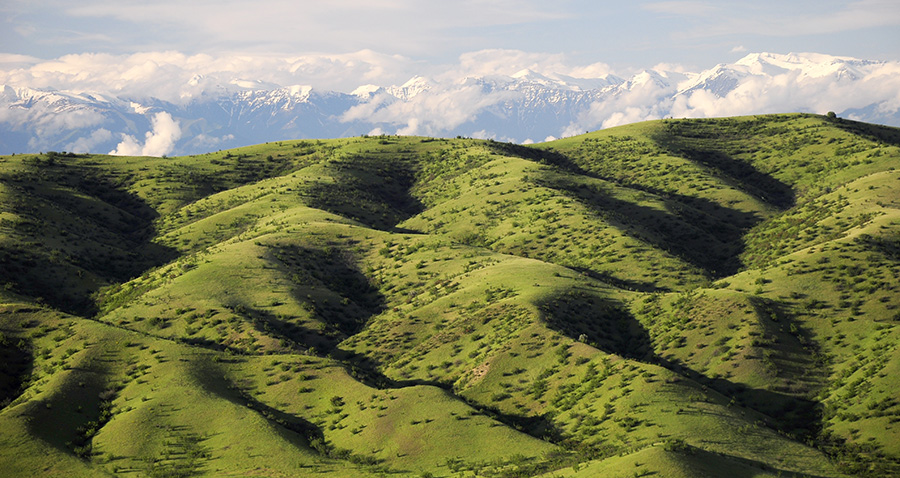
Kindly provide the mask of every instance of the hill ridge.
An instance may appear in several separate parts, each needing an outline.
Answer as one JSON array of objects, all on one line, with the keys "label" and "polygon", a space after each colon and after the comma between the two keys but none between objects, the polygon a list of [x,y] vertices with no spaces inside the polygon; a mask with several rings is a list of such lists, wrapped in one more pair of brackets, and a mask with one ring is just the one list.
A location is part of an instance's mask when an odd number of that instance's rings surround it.
[{"label": "hill ridge", "polygon": [[[893,428],[900,405],[892,396],[892,372],[897,366],[898,255],[900,130],[821,116],[796,114],[697,120],[659,120],[531,146],[467,139],[385,136],[277,142],[188,157],[124,158],[71,154],[19,155],[0,159],[2,255],[4,265],[0,354],[19,358],[1,371],[0,462],[21,474],[36,474],[41,467],[72,475],[191,476],[257,472],[288,475],[307,469],[345,476],[465,472],[485,476],[672,474],[703,470],[713,461],[725,467],[715,474],[840,476],[895,473],[900,459]],[[113,225],[96,238],[71,224],[87,214]]]}]

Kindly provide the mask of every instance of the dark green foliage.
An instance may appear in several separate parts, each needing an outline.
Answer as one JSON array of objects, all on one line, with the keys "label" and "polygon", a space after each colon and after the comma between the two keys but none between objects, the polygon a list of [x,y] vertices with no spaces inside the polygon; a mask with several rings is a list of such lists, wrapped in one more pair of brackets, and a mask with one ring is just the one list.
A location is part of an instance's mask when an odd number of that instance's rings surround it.
[{"label": "dark green foliage", "polygon": [[415,178],[415,164],[402,154],[387,154],[381,152],[362,155],[333,155],[326,163],[336,181],[335,183],[311,182],[301,194],[309,201],[310,206],[326,210],[361,222],[377,229],[389,230],[401,221],[418,213],[422,208],[418,200],[409,193]]},{"label": "dark green foliage", "polygon": [[20,294],[41,298],[50,305],[69,312],[89,314],[96,310],[91,295],[104,285],[123,282],[154,266],[174,258],[174,251],[151,242],[155,232],[152,225],[157,213],[139,197],[128,191],[126,180],[111,171],[107,172],[80,164],[68,164],[57,161],[50,166],[0,174],[0,183],[15,191],[15,200],[4,202],[3,209],[20,217],[4,234],[11,239],[0,245],[0,282]]},{"label": "dark green foliage", "polygon": [[670,154],[680,156],[709,168],[713,174],[718,176],[764,201],[784,210],[795,203],[794,191],[791,186],[755,167],[753,163],[736,158],[738,154],[753,154],[753,143],[760,134],[771,134],[772,129],[777,127],[779,117],[763,117],[756,121],[713,120],[667,121],[664,129],[654,139],[658,146]]},{"label": "dark green foliage", "polygon": [[541,305],[548,323],[553,327],[563,332],[572,339],[588,343],[601,350],[622,356],[640,360],[650,360],[649,338],[642,325],[623,307],[608,300],[582,292],[572,292],[553,299]]},{"label": "dark green foliage", "polygon": [[176,429],[170,429],[165,439],[164,448],[158,457],[147,458],[145,471],[148,476],[154,478],[185,478],[202,475],[205,462],[211,458],[211,454],[208,448],[203,445],[204,438],[195,434]]},{"label": "dark green foliage", "polygon": [[[383,299],[377,289],[372,286],[369,279],[358,269],[357,262],[350,252],[336,247],[327,247],[322,249],[306,248],[287,245],[272,248],[271,253],[283,266],[297,288],[298,300],[309,304],[314,314],[342,334],[351,335],[359,330],[365,323],[368,318],[381,312],[384,307]],[[311,301],[306,297],[318,290],[326,291],[330,300]]]},{"label": "dark green foliage", "polygon": [[32,352],[27,342],[23,339],[16,339],[14,335],[8,335],[9,331],[0,331],[0,370],[0,409],[5,407],[22,393],[28,384],[28,377],[31,371],[33,361]]},{"label": "dark green foliage", "polygon": [[897,473],[900,402],[895,398],[900,314],[899,130],[827,116],[775,115],[711,120],[665,120],[621,127],[539,145],[387,136],[273,143],[189,158],[113,158],[52,152],[0,160],[0,418],[1,464],[17,473],[92,471],[179,477],[222,474],[375,476],[395,472],[407,475],[535,476],[571,467],[576,475],[647,476],[673,469],[734,475],[890,476]]}]

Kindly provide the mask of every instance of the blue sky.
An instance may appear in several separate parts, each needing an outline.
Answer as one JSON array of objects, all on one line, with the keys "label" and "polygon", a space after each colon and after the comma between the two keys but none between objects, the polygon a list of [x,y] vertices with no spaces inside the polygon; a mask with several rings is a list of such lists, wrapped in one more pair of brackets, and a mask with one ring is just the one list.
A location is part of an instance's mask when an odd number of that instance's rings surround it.
[{"label": "blue sky", "polygon": [[76,0],[5,0],[0,6],[0,53],[27,55],[44,59],[79,53],[127,54],[150,51],[177,51],[185,53],[295,55],[313,53],[347,53],[366,49],[431,64],[452,63],[463,53],[488,49],[510,49],[540,53],[559,53],[580,64],[603,62],[618,68],[647,68],[662,62],[702,68],[738,59],[747,52],[814,52],[876,60],[900,60],[900,0],[822,0],[730,2],[722,1],[613,1],[562,0],[554,2],[497,0],[429,1],[403,0],[335,0],[324,2],[277,0],[234,1],[230,0]]}]

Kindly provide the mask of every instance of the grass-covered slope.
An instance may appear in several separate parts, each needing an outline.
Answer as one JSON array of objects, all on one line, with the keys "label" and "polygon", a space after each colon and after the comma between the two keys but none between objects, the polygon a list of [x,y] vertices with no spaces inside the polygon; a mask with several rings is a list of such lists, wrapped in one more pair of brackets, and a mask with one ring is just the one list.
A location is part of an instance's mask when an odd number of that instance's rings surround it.
[{"label": "grass-covered slope", "polygon": [[900,130],[809,115],[781,115],[711,120],[669,120],[637,124],[528,147],[480,140],[383,137],[273,143],[198,156],[171,158],[130,158],[55,154],[0,157],[0,468],[21,476],[308,476],[432,475],[437,476],[881,476],[900,473],[900,402],[896,394],[900,310]]}]

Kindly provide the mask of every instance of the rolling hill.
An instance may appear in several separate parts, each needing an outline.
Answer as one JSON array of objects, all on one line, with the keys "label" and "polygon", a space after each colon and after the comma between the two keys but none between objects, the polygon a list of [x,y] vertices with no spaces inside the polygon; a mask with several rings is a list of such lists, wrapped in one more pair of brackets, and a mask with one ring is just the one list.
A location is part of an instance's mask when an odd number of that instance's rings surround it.
[{"label": "rolling hill", "polygon": [[162,158],[47,153],[0,157],[0,406],[0,469],[17,476],[647,476],[884,476],[900,474],[900,401],[896,393],[900,337],[900,129],[822,116],[794,114],[638,123],[531,146],[470,139],[382,136],[274,142],[202,155]]}]

